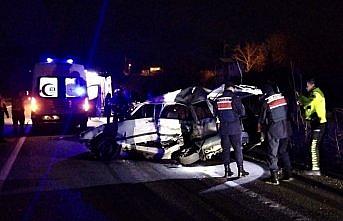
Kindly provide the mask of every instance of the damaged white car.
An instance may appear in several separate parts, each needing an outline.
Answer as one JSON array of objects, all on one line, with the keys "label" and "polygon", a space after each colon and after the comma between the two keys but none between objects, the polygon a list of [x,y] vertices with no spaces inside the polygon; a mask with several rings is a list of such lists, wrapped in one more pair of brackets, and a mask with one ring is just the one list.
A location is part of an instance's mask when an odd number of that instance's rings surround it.
[{"label": "damaged white car", "polygon": [[[200,160],[205,161],[222,152],[216,117],[215,118],[212,104],[217,97],[221,95],[224,89],[224,84],[222,86],[213,91],[198,87],[193,87],[168,93],[164,95],[136,105],[128,118],[116,124],[106,124],[92,129],[81,134],[81,141],[87,145],[91,152],[95,154],[100,160],[109,160],[120,156],[126,157],[133,153],[140,154],[149,159],[174,159],[185,165],[191,164]],[[253,86],[240,85],[236,86],[238,95],[244,97],[262,94],[261,90]],[[249,142],[249,135],[244,131],[242,137],[244,146]]]}]

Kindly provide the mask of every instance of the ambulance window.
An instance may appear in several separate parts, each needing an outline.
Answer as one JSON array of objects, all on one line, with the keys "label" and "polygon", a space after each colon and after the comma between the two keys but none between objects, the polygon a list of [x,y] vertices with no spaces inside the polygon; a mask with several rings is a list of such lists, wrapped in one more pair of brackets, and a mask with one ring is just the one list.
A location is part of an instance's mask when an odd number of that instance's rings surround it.
[{"label": "ambulance window", "polygon": [[164,108],[161,114],[161,118],[170,119],[188,120],[191,120],[192,118],[190,110],[185,106],[175,104],[177,105],[169,105]]},{"label": "ambulance window", "polygon": [[89,100],[91,100],[96,99],[99,95],[99,85],[92,85],[87,88],[87,92]]},{"label": "ambulance window", "polygon": [[152,104],[146,104],[142,106],[132,115],[133,120],[134,119],[147,118],[153,118],[154,112],[154,105]]},{"label": "ambulance window", "polygon": [[209,108],[207,103],[204,101],[202,102],[201,102],[194,104],[193,105],[194,110],[197,116],[198,120],[202,120],[208,118],[213,118],[213,116]]},{"label": "ambulance window", "polygon": [[80,80],[77,78],[65,78],[65,84],[66,96],[67,98],[76,97],[80,97],[85,95],[86,93],[85,87],[82,86],[82,84],[80,84]]},{"label": "ambulance window", "polygon": [[52,98],[57,98],[58,96],[58,79],[54,77],[41,77],[39,80],[39,94],[41,97]]}]

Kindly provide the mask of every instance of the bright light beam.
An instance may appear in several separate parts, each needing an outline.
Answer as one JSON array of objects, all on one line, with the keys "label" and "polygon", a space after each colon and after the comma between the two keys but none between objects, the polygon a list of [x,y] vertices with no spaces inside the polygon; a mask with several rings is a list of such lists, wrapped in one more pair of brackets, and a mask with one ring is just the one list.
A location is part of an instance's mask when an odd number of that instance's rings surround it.
[{"label": "bright light beam", "polygon": [[103,0],[103,2],[102,6],[100,10],[98,23],[97,23],[93,39],[91,47],[89,52],[88,59],[88,64],[91,65],[92,65],[94,55],[97,47],[100,34],[102,26],[103,26],[104,21],[109,0]]}]

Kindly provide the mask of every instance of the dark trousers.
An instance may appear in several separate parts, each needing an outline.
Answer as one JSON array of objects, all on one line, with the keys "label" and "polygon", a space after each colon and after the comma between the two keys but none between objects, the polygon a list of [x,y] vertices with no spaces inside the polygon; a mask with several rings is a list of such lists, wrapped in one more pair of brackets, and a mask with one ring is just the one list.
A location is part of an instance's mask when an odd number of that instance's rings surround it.
[{"label": "dark trousers", "polygon": [[316,171],[320,171],[320,158],[319,153],[320,147],[324,133],[325,133],[325,124],[320,124],[319,126],[313,127],[312,128],[310,137],[309,148],[309,166],[310,170]]},{"label": "dark trousers", "polygon": [[24,126],[25,121],[25,117],[24,112],[23,110],[14,110],[13,109],[12,114],[13,125],[18,125],[18,121],[20,125],[23,126]]},{"label": "dark trousers", "polygon": [[5,125],[4,121],[4,117],[0,116],[0,140],[4,138],[4,123]]},{"label": "dark trousers", "polygon": [[273,138],[272,136],[268,136],[268,141],[267,160],[268,165],[270,170],[273,171],[278,171],[279,169],[278,163],[278,159],[280,159],[282,166],[285,170],[290,171],[291,169],[291,165],[289,156],[288,151],[289,138]]},{"label": "dark trousers", "polygon": [[221,144],[223,151],[223,163],[226,164],[230,164],[230,152],[231,146],[233,147],[235,155],[237,166],[243,166],[243,162],[242,145],[242,141],[241,134],[231,135],[225,135],[221,134]]}]

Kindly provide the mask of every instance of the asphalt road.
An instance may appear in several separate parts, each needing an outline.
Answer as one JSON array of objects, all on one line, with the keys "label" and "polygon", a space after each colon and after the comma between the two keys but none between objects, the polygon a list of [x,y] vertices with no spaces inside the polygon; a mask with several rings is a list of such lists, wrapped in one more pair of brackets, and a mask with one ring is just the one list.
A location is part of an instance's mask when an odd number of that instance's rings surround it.
[{"label": "asphalt road", "polygon": [[[302,179],[296,179],[290,182],[284,182],[277,186],[272,186],[264,183],[263,179],[266,171],[263,165],[246,161],[245,165],[251,175],[245,178],[239,179],[234,178],[227,183],[219,178],[223,173],[221,165],[210,164],[201,164],[191,167],[183,167],[167,162],[156,162],[141,160],[118,160],[107,163],[95,161],[84,146],[78,142],[77,133],[73,132],[46,131],[34,134],[30,133],[28,128],[25,135],[8,138],[6,144],[0,144],[0,220],[64,220],[174,220],[330,220],[343,220],[343,197],[341,192],[311,184]],[[231,167],[236,171],[234,163]]]}]

